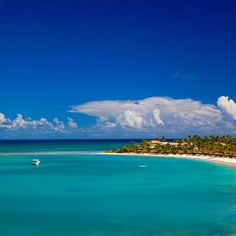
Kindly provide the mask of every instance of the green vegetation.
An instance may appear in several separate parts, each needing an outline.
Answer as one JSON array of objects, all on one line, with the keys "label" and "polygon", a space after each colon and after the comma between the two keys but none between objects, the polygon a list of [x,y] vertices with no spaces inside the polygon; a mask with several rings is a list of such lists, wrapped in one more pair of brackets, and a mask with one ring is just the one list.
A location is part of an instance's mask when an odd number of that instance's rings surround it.
[{"label": "green vegetation", "polygon": [[129,145],[127,144],[120,148],[112,150],[108,150],[107,153],[132,153],[147,154],[145,153],[154,154],[178,154],[201,155],[206,155],[224,157],[236,158],[236,140],[230,136],[209,136],[201,137],[197,135],[192,136],[188,136],[187,138],[171,141],[173,142],[167,142],[164,137],[151,140],[144,140],[138,144],[133,142]]}]

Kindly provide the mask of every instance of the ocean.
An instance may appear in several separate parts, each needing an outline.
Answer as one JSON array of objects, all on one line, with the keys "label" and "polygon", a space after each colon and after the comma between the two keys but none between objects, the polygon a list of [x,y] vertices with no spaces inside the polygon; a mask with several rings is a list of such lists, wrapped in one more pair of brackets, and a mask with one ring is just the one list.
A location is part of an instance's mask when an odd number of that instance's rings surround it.
[{"label": "ocean", "polygon": [[[101,155],[104,150],[122,146],[131,140],[54,140],[50,141],[0,141],[0,236],[80,236],[95,235],[99,236],[160,235],[236,235],[236,168],[195,160],[165,158]],[[32,158],[38,158],[42,163],[38,166],[31,166]]]}]

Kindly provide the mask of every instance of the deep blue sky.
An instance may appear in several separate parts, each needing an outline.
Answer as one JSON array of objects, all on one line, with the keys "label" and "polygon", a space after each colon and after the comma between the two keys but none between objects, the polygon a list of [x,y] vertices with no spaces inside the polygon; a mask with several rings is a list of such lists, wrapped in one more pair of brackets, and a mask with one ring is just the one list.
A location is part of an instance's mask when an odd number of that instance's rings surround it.
[{"label": "deep blue sky", "polygon": [[[0,0],[0,111],[12,119],[18,112],[36,119],[44,116],[50,119],[57,116],[64,120],[67,115],[66,111],[69,106],[95,100],[112,99],[140,99],[152,96],[167,96],[175,98],[190,98],[207,103],[215,104],[218,97],[225,94],[236,100],[235,90],[236,84],[236,1],[230,0],[173,0],[139,1],[121,0],[117,1],[67,0]],[[80,116],[81,121],[85,122],[88,118]],[[71,114],[74,119],[79,115]]]}]

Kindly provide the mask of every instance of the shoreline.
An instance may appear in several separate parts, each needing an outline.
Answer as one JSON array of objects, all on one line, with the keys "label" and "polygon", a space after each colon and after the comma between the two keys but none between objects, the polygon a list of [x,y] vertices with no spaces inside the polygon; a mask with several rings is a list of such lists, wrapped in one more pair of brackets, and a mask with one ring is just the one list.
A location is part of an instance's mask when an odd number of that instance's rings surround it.
[{"label": "shoreline", "polygon": [[165,158],[177,158],[195,160],[206,161],[216,163],[233,167],[236,167],[236,158],[219,157],[215,156],[199,155],[178,154],[152,154],[146,153],[142,154],[134,153],[102,153],[101,154],[107,155],[111,155],[130,156],[148,157]]}]

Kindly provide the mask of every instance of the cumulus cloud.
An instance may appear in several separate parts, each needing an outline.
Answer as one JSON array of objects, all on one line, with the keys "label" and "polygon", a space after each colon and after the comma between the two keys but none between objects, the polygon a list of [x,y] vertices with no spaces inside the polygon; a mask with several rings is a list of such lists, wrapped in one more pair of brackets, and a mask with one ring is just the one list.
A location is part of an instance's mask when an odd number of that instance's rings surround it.
[{"label": "cumulus cloud", "polygon": [[161,120],[160,115],[160,110],[159,109],[155,109],[154,111],[153,109],[153,114],[154,120],[155,120],[157,124],[162,125],[164,125],[164,122]]},{"label": "cumulus cloud", "polygon": [[2,113],[0,113],[0,124],[2,124],[6,122],[6,119],[4,114]]},{"label": "cumulus cloud", "polygon": [[29,117],[24,117],[20,113],[13,119],[8,118],[5,114],[0,113],[0,137],[7,137],[5,134],[13,135],[15,137],[20,137],[28,134],[34,137],[39,137],[37,134],[43,134],[40,137],[47,137],[52,134],[70,137],[117,137],[148,137],[161,135],[165,135],[169,137],[179,137],[188,134],[227,134],[236,135],[236,104],[230,97],[222,96],[217,99],[217,106],[211,104],[207,104],[191,99],[175,99],[167,97],[151,97],[139,100],[115,100],[93,101],[71,107],[70,112],[81,113],[95,117],[97,121],[94,125],[81,127],[69,116],[65,122],[55,118],[51,121],[43,117],[39,119],[33,119]]},{"label": "cumulus cloud", "polygon": [[74,128],[72,129],[77,128],[78,128],[78,124],[72,119],[73,118],[67,117],[68,127],[70,128]]},{"label": "cumulus cloud", "polygon": [[155,109],[156,105],[152,103],[154,102],[147,100],[133,101],[96,101],[87,103],[82,105],[74,106],[71,108],[71,112],[76,112],[83,113],[88,115],[97,117],[101,123],[102,122],[107,123],[108,121],[113,124],[112,127],[119,126],[123,127],[127,127],[137,129],[142,129],[151,126],[160,125],[164,123],[161,119],[159,109]]},{"label": "cumulus cloud", "polygon": [[164,97],[152,97],[141,100],[132,101],[128,100],[122,101],[95,101],[72,107],[71,112],[78,112],[97,117],[101,121],[114,121],[118,125],[125,127],[135,128],[139,129],[151,127],[181,125],[194,125],[193,122],[196,124],[204,124],[209,125],[220,120],[220,111],[216,109],[213,105],[203,104],[197,101],[190,99],[175,99]]},{"label": "cumulus cloud", "polygon": [[2,113],[0,113],[0,129],[3,130],[10,132],[23,131],[32,131],[48,133],[53,132],[65,133],[70,129],[74,129],[79,128],[77,124],[72,118],[68,117],[67,120],[67,124],[64,124],[64,122],[59,120],[58,118],[54,118],[52,122],[49,121],[45,118],[41,118],[38,120],[34,120],[29,117],[25,118],[21,115],[23,114],[18,114],[15,119],[12,120],[8,118]]},{"label": "cumulus cloud", "polygon": [[[64,132],[65,128],[65,124],[57,118],[54,118],[53,121],[53,125],[52,123],[54,130],[55,128],[55,132],[56,131]],[[48,125],[50,125],[49,123]]]},{"label": "cumulus cloud", "polygon": [[[167,97],[152,97],[139,100],[116,100],[94,101],[79,105],[72,106],[70,112],[81,113],[96,117],[99,124],[112,129],[123,129],[160,131],[170,133],[177,133],[184,132],[188,133],[197,132],[207,133],[224,130],[226,132],[232,131],[232,127],[236,125],[224,120],[224,116],[222,114],[222,107],[226,110],[226,106],[222,106],[222,98],[218,98],[218,105],[221,109],[211,104],[204,104],[199,101],[196,101],[192,99],[175,99]],[[228,100],[228,106],[231,107],[227,109],[228,113],[235,114],[236,119],[236,105],[232,100]]]},{"label": "cumulus cloud", "polygon": [[236,104],[231,98],[230,100],[228,96],[222,96],[218,98],[217,103],[219,107],[235,120],[236,120]]},{"label": "cumulus cloud", "polygon": [[142,115],[139,111],[131,110],[127,110],[120,114],[117,118],[118,123],[123,127],[128,127],[137,129],[141,129],[145,126],[146,122]]}]

